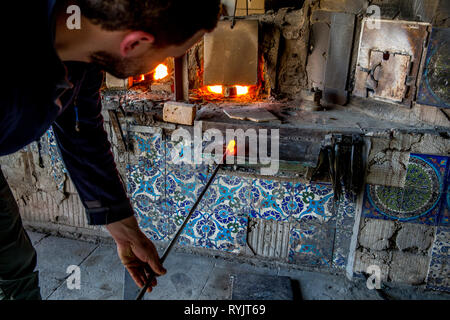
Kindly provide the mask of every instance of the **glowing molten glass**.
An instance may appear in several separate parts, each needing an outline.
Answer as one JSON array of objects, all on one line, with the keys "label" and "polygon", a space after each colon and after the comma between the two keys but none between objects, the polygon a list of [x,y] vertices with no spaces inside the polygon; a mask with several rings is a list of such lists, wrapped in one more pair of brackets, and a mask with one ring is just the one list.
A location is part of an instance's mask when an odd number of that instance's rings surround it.
[{"label": "glowing molten glass", "polygon": [[228,145],[226,151],[227,154],[230,155],[234,155],[235,153],[235,147],[236,143],[235,140],[231,140]]},{"label": "glowing molten glass", "polygon": [[249,87],[247,86],[236,86],[236,94],[239,95],[243,95],[248,94],[249,90]]},{"label": "glowing molten glass", "polygon": [[216,94],[222,94],[223,92],[223,87],[221,85],[217,85],[215,86],[209,86],[207,87],[208,91]]},{"label": "glowing molten glass", "polygon": [[169,75],[168,71],[168,67],[166,65],[162,64],[161,64],[157,66],[154,73],[154,80],[159,80],[163,79]]}]

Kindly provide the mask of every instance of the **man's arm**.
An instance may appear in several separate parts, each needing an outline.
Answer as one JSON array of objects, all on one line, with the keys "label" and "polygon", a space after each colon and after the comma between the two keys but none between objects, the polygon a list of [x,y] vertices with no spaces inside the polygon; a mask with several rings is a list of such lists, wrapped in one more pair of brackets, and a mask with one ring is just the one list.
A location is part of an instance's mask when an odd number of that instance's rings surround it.
[{"label": "man's arm", "polygon": [[[61,115],[57,118],[53,126],[56,140],[64,163],[86,209],[89,225],[106,225],[132,216],[134,212],[118,173],[107,135],[103,127],[103,118],[101,114],[101,104],[99,92],[103,77],[102,72],[84,64],[78,63],[74,65],[69,64],[69,72],[73,74],[72,82],[83,78],[81,89],[74,83],[75,98],[70,102],[72,94],[61,97],[62,105],[68,105]],[[76,123],[77,115],[74,107],[78,108],[79,131],[76,130]]]},{"label": "man's arm", "polygon": [[[75,85],[75,101],[62,101],[63,105],[68,102],[69,105],[53,124],[53,129],[63,161],[85,207],[90,225],[107,225],[106,227],[116,241],[120,259],[138,285],[142,286],[145,279],[145,265],[149,265],[159,276],[166,272],[159,262],[158,254],[153,244],[141,231],[134,216],[134,212],[117,169],[106,132],[103,127],[103,119],[101,112],[100,88],[103,78],[103,72],[90,65],[84,65],[84,69],[79,67],[84,64],[75,64],[75,67],[68,63],[69,72],[74,74],[74,78],[84,78],[80,89]],[[76,121],[77,117],[79,122],[79,131],[76,130]],[[75,109],[75,105],[78,110],[78,118]],[[75,69],[70,70],[71,66]]]}]

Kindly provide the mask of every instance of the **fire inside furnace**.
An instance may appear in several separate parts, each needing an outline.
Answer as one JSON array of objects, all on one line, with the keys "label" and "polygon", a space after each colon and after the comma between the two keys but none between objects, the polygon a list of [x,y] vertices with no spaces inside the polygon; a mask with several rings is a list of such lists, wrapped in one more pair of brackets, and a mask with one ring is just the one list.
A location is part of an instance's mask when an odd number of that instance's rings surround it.
[{"label": "fire inside furnace", "polygon": [[161,80],[165,78],[169,75],[168,67],[167,66],[163,64],[159,64],[156,68],[154,72],[154,80]]},{"label": "fire inside furnace", "polygon": [[155,81],[159,81],[164,79],[169,76],[169,70],[167,65],[163,64],[159,64],[155,69],[154,71],[144,74],[141,75],[133,78],[133,83],[137,83],[146,81],[151,79],[152,73],[153,75],[153,80]]},{"label": "fire inside furnace", "polygon": [[[207,86],[208,91],[215,94],[221,95],[225,95],[224,88],[224,87],[220,85],[216,85],[214,86]],[[236,96],[240,96],[245,95],[249,93],[249,86],[240,86],[236,85],[238,86],[234,86]]]}]

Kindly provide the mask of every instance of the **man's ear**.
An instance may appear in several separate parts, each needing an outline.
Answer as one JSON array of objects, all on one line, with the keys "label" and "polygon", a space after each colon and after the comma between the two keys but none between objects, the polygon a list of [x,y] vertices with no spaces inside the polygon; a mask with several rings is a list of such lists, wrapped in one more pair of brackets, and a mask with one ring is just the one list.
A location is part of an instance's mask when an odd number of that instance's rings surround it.
[{"label": "man's ear", "polygon": [[120,44],[120,53],[123,58],[137,56],[148,50],[149,46],[154,43],[155,39],[153,35],[142,31],[134,31],[127,33]]}]

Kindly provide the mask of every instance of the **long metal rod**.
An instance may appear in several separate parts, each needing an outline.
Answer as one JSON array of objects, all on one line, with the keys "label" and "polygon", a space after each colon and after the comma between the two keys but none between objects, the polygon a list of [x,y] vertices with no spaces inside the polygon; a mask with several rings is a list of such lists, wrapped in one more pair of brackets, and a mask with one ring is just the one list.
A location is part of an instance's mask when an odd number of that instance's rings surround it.
[{"label": "long metal rod", "polygon": [[[198,205],[202,199],[204,195],[213,181],[219,170],[222,166],[225,161],[225,153],[222,163],[218,164],[215,170],[198,198],[194,204],[185,220],[175,236],[169,244],[160,260],[161,264],[163,264],[171,250],[176,243],[179,237],[183,231],[189,220],[195,211]],[[141,300],[145,294],[147,290],[156,276],[153,270],[149,270],[149,276],[145,284],[138,295],[136,300]]]}]

